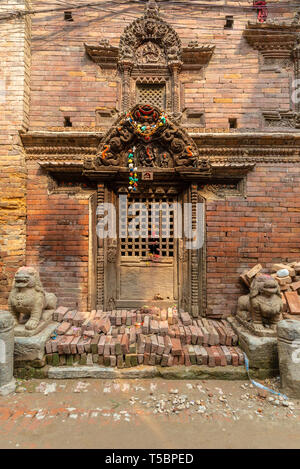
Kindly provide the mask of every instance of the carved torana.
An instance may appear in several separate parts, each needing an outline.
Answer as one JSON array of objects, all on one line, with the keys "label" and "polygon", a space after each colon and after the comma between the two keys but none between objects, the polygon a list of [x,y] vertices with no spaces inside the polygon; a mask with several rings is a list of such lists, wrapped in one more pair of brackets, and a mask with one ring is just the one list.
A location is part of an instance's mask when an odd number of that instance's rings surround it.
[{"label": "carved torana", "polygon": [[152,64],[169,64],[181,61],[181,42],[178,35],[173,28],[160,18],[157,3],[152,1],[147,4],[144,16],[136,20],[126,28],[120,40],[119,53],[119,62],[131,60],[135,63]]},{"label": "carved torana", "polygon": [[[166,168],[171,167],[198,167],[198,149],[192,140],[184,130],[170,120],[165,113],[151,106],[142,106],[136,105],[133,110],[120,118],[117,121],[104,138],[99,147],[97,158],[93,162],[94,169],[104,166],[126,166],[126,155],[130,147],[135,148],[136,162],[137,166]],[[92,169],[90,160],[87,161],[88,169]]]}]

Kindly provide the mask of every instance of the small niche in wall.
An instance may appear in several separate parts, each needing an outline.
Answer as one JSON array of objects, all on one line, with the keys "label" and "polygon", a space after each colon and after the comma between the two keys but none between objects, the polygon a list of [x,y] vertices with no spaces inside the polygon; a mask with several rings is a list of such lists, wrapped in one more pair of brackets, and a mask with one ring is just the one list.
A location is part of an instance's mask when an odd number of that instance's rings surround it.
[{"label": "small niche in wall", "polygon": [[74,21],[72,14],[72,12],[70,11],[65,11],[64,14],[64,20],[70,22]]},{"label": "small niche in wall", "polygon": [[228,120],[229,124],[229,128],[232,129],[236,129],[237,127],[237,118],[229,118]]},{"label": "small niche in wall", "polygon": [[105,108],[107,109],[101,108],[96,108],[95,114],[95,118],[96,126],[111,126],[117,118],[118,112],[116,109],[109,108],[111,109]]},{"label": "small niche in wall", "polygon": [[64,119],[64,127],[72,127],[72,122],[70,117],[69,116],[65,116]]},{"label": "small niche in wall", "polygon": [[182,122],[185,126],[190,127],[204,127],[205,125],[205,121],[204,112],[203,110],[191,109],[187,108],[183,111],[182,116]]},{"label": "small niche in wall", "polygon": [[226,23],[225,21],[224,29],[233,29],[234,21],[233,16],[226,16],[225,19]]}]

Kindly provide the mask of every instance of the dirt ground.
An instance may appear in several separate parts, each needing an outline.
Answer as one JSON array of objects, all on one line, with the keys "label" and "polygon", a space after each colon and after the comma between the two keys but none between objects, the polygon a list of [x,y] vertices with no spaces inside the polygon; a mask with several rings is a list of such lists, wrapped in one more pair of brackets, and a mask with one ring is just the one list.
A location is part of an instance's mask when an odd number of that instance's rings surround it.
[{"label": "dirt ground", "polygon": [[[0,397],[0,448],[43,448],[106,448],[138,449],[245,448],[300,448],[300,403],[296,400],[283,401],[269,393],[260,392],[248,382],[240,381],[165,381],[161,379],[151,380],[84,380],[36,380],[24,381],[18,380],[17,392],[7,397]],[[265,380],[265,384],[277,390],[278,380]]]}]

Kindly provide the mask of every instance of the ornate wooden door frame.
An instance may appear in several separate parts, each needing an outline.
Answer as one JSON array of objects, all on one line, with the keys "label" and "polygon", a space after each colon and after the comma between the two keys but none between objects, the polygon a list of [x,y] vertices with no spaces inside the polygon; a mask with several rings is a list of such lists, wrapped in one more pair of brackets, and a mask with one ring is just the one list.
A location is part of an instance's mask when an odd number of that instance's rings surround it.
[{"label": "ornate wooden door frame", "polygon": [[[189,311],[195,317],[205,314],[206,302],[206,254],[205,241],[202,248],[194,250],[186,249],[185,244],[184,229],[183,231],[183,237],[178,240],[178,252],[176,261],[178,272],[176,270],[176,274],[178,281],[178,303],[179,307]],[[118,262],[118,239],[98,239],[96,245],[97,253],[96,252],[97,261],[97,308],[109,310],[116,308],[116,301],[118,294],[117,268]],[[186,201],[192,203],[192,228],[195,229],[196,225],[196,203],[205,203],[204,198],[198,194],[198,185],[192,183],[187,185],[179,195],[179,200],[183,205]],[[118,195],[117,191],[112,189],[111,183],[106,184],[98,183],[97,200],[98,204],[105,202],[118,203]],[[203,215],[205,218],[205,213],[203,210]]]}]

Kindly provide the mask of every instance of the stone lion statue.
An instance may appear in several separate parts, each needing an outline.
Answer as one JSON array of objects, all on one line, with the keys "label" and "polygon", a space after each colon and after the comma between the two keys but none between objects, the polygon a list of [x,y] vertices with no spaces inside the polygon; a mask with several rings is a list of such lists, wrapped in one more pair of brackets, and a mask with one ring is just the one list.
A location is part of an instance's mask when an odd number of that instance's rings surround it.
[{"label": "stone lion statue", "polygon": [[45,292],[42,285],[38,272],[32,267],[20,267],[16,273],[14,278],[11,292],[9,296],[9,308],[15,320],[15,325],[19,324],[20,316],[21,314],[28,317],[25,327],[28,330],[35,330],[42,319],[46,321],[50,319],[53,312],[56,308],[57,304],[57,298],[54,294]]},{"label": "stone lion statue", "polygon": [[278,282],[271,276],[262,274],[255,277],[251,284],[250,291],[248,295],[241,296],[238,300],[237,316],[244,320],[252,323],[255,329],[259,330],[263,330],[264,327],[268,327],[274,330],[276,329],[277,322],[280,321],[283,308],[283,303]]}]

